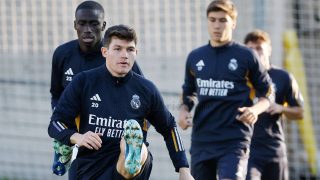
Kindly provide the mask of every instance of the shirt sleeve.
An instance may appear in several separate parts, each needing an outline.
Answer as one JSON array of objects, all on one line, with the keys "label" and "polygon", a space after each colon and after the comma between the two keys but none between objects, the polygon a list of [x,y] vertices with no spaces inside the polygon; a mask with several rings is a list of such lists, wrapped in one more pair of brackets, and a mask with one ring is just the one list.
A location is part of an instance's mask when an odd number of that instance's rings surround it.
[{"label": "shirt sleeve", "polygon": [[82,73],[78,74],[80,75],[76,75],[72,82],[69,84],[62,94],[62,95],[53,112],[50,123],[48,129],[48,133],[50,137],[55,139],[67,145],[70,145],[70,136],[77,132],[76,124],[74,120],[80,111],[81,101],[81,92],[83,88],[83,81],[84,77]]},{"label": "shirt sleeve", "polygon": [[180,168],[185,167],[189,167],[189,165],[186,156],[184,147],[179,133],[177,129],[176,123],[173,116],[172,115],[165,106],[162,98],[159,92],[155,87],[154,92],[152,99],[152,103],[147,118],[154,127],[155,127],[156,131],[160,133],[164,138],[171,159],[175,168],[176,172],[178,172]]},{"label": "shirt sleeve", "polygon": [[186,62],[185,72],[184,83],[182,87],[183,92],[182,93],[182,104],[186,105],[188,108],[190,112],[193,107],[194,105],[194,101],[192,99],[193,95],[194,97],[196,92],[195,79],[195,73],[192,69],[190,64],[191,58],[191,54],[189,54],[189,55]]},{"label": "shirt sleeve", "polygon": [[293,75],[291,74],[289,74],[289,84],[290,82],[289,86],[288,91],[285,95],[285,99],[289,106],[296,106],[303,107],[303,101],[304,103],[303,97],[300,91],[297,83]]},{"label": "shirt sleeve", "polygon": [[51,106],[53,110],[55,107],[63,91],[62,80],[62,75],[61,69],[59,66],[59,60],[57,50],[56,50],[53,55],[52,60],[51,81],[50,91],[51,95]]},{"label": "shirt sleeve", "polygon": [[264,97],[268,99],[269,99],[270,102],[274,102],[275,98],[274,89],[273,91],[272,85],[272,81],[267,71],[263,66],[258,59],[258,57],[252,53],[251,60],[249,63],[249,78],[254,88],[258,93],[257,92],[257,97]]}]

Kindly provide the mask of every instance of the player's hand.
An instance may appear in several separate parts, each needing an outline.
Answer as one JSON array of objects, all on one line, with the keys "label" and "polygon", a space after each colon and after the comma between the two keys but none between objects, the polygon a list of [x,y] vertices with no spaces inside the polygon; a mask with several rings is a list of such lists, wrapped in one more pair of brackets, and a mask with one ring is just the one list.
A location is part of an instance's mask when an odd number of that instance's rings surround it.
[{"label": "player's hand", "polygon": [[276,103],[272,103],[268,109],[267,108],[266,112],[272,114],[270,115],[281,114],[283,111],[283,106]]},{"label": "player's hand", "polygon": [[84,146],[85,147],[92,150],[93,149],[97,150],[101,148],[102,144],[102,141],[100,137],[101,136],[103,135],[100,133],[94,133],[91,131],[89,131],[84,134],[75,133],[70,137],[71,143],[77,144],[80,147]]},{"label": "player's hand", "polygon": [[179,171],[179,180],[194,180],[194,179],[191,174],[189,168],[180,168]]},{"label": "player's hand", "polygon": [[242,108],[238,108],[239,115],[236,116],[236,119],[240,121],[244,122],[248,124],[253,124],[257,121],[258,115],[252,108],[248,107],[240,107]]},{"label": "player's hand", "polygon": [[192,126],[192,118],[191,113],[190,113],[185,105],[182,105],[180,108],[178,121],[178,125],[184,130],[189,129],[187,128]]}]

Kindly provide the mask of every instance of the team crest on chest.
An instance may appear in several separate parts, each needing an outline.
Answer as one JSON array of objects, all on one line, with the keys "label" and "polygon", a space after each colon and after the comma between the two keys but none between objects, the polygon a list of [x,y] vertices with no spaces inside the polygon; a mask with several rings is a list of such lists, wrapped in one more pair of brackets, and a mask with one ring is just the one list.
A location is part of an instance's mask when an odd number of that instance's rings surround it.
[{"label": "team crest on chest", "polygon": [[140,98],[139,100],[140,97],[139,96],[135,94],[136,95],[133,95],[130,103],[132,108],[134,109],[138,109],[141,105]]},{"label": "team crest on chest", "polygon": [[236,59],[232,58],[231,60],[230,58],[230,61],[228,65],[229,70],[234,71],[238,68],[238,64]]},{"label": "team crest on chest", "polygon": [[196,64],[198,72],[199,71],[201,71],[205,65],[203,61],[204,60],[198,60],[200,61]]}]

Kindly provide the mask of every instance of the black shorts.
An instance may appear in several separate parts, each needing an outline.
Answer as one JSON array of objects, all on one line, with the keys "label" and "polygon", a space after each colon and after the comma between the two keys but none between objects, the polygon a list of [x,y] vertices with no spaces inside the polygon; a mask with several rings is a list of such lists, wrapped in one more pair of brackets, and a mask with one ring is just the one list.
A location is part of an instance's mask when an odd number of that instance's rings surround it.
[{"label": "black shorts", "polygon": [[[125,180],[125,178],[121,175],[118,172],[116,168],[117,157],[114,160],[115,164],[114,162],[111,166],[106,167],[104,172],[100,175],[91,173],[87,173],[79,177],[76,168],[76,166],[71,166],[68,173],[69,173],[69,180],[85,180],[89,179],[104,180]],[[153,162],[153,158],[151,153],[149,152],[148,151],[148,156],[140,172],[133,180],[148,180],[150,176],[152,168]],[[77,160],[76,158],[75,162]]]},{"label": "black shorts", "polygon": [[[141,169],[140,173],[134,178],[131,180],[148,180],[150,176],[152,170],[153,158],[151,153],[149,152],[148,151],[148,156],[144,164]],[[125,178],[120,174],[117,172],[116,165],[111,169],[113,170],[109,170],[102,174],[97,180],[109,180],[111,176],[112,178],[112,180],[125,180]]]},{"label": "black shorts", "polygon": [[247,164],[249,156],[249,154],[248,149],[238,149],[233,152],[229,152],[222,155],[221,156],[204,161],[194,164],[192,162],[191,172],[195,180],[204,180],[227,179],[245,179],[245,177],[247,170]]},{"label": "black shorts", "polygon": [[266,180],[271,179],[288,180],[288,168],[287,161],[286,157],[280,158],[279,159],[279,160],[274,162],[272,161],[258,159],[250,157],[249,161],[248,166],[247,180],[259,179]]}]

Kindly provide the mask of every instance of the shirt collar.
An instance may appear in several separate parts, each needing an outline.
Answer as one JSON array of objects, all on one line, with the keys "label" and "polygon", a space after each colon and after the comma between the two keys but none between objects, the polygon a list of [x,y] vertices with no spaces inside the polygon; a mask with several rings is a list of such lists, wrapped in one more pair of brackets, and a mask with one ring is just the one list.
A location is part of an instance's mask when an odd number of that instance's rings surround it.
[{"label": "shirt collar", "polygon": [[131,79],[133,75],[133,71],[131,70],[123,77],[117,77],[113,76],[107,68],[108,67],[105,67],[106,77],[112,81],[115,85],[120,85],[124,84],[129,80]]}]

